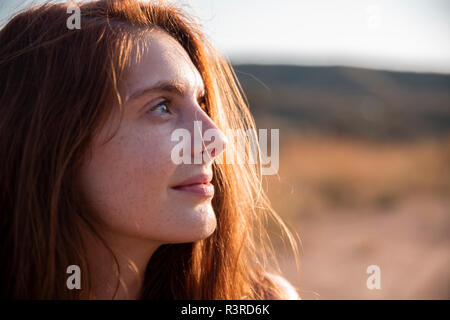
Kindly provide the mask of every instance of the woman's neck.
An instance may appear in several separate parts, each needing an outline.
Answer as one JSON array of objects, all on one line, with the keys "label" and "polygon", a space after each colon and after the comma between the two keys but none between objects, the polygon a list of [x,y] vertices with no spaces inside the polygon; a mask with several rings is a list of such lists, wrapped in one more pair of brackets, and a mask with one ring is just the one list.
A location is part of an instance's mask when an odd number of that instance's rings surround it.
[{"label": "woman's neck", "polygon": [[114,235],[103,234],[104,239],[112,252],[106,248],[104,244],[97,237],[89,236],[87,240],[88,258],[92,288],[95,299],[139,299],[145,275],[145,271],[149,260],[160,244],[149,240],[125,237]]}]

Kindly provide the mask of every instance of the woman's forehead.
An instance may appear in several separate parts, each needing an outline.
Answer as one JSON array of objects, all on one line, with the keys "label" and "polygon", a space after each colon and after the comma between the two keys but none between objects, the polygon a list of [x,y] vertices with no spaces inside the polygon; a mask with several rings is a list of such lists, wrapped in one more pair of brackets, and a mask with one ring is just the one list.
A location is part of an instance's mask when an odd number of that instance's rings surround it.
[{"label": "woman's forehead", "polygon": [[203,81],[201,76],[188,54],[178,41],[166,33],[157,29],[155,29],[146,34],[141,41],[142,45],[134,53],[135,57],[131,65],[124,82],[126,89],[127,95],[139,88],[151,86],[159,82],[168,81],[183,84],[187,87],[198,88],[203,88]]}]

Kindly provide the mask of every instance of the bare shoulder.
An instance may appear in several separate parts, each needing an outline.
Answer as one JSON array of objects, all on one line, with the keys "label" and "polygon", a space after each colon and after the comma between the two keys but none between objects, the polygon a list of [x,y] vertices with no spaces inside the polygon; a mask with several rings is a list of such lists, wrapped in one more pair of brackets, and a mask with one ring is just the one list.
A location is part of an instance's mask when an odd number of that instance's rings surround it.
[{"label": "bare shoulder", "polygon": [[301,298],[298,293],[298,292],[294,286],[288,281],[283,277],[279,275],[267,272],[266,271],[266,276],[272,280],[277,286],[282,294],[281,298],[279,299],[286,300],[301,300]]}]

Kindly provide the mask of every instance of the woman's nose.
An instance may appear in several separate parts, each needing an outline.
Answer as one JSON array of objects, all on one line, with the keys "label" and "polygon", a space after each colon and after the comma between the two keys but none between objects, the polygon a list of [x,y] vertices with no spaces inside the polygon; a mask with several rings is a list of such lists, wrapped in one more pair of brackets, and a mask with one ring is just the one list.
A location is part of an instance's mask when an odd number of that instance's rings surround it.
[{"label": "woman's nose", "polygon": [[193,124],[194,129],[193,136],[194,137],[192,151],[194,159],[194,163],[205,163],[214,161],[214,159],[221,155],[225,149],[227,144],[227,139],[225,135],[205,112],[199,112],[196,117]]}]

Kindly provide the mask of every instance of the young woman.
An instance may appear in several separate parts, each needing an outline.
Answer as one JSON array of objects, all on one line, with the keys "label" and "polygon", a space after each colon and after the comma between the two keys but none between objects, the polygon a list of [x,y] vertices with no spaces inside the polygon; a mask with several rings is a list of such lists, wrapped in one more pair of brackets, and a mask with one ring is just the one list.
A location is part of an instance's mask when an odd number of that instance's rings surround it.
[{"label": "young woman", "polygon": [[[67,299],[298,299],[297,290],[278,274],[277,269],[269,269],[272,256],[264,222],[270,217],[280,224],[295,252],[296,248],[294,238],[270,207],[261,188],[260,167],[250,164],[226,164],[215,160],[232,145],[225,133],[230,129],[255,129],[254,124],[231,67],[212,47],[191,18],[174,5],[160,2],[114,1],[79,2],[80,28],[68,28],[69,11],[66,4],[47,4],[19,13],[0,31],[0,205],[0,293],[1,298]],[[187,157],[203,156],[200,163],[177,163],[173,161],[173,131],[181,128],[193,136],[212,130],[217,133],[214,139],[203,139],[199,147],[194,144]],[[68,283],[70,266],[78,266],[82,286],[72,288]],[[194,121],[201,124],[201,132],[195,132]]]}]

